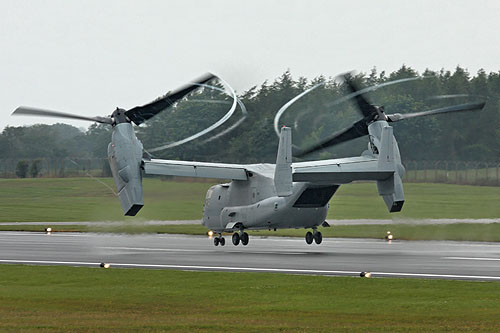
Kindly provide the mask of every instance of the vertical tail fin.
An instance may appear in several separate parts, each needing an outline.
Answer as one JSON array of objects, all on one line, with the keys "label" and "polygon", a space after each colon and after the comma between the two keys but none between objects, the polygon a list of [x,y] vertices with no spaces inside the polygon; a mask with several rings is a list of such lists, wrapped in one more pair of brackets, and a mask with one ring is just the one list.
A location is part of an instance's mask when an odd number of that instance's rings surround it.
[{"label": "vertical tail fin", "polygon": [[288,196],[292,194],[292,145],[291,128],[287,127],[282,127],[281,131],[276,164],[275,171],[274,180],[276,191],[278,196]]}]

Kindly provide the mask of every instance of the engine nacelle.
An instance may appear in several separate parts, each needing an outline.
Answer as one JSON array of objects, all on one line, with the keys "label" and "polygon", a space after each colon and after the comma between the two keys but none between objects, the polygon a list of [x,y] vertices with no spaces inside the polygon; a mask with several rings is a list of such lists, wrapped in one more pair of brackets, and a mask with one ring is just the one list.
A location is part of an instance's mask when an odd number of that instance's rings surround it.
[{"label": "engine nacelle", "polygon": [[142,186],[142,177],[141,168],[143,147],[141,142],[138,140],[130,123],[119,123],[114,126],[113,130],[111,143],[108,146],[108,158],[116,187],[122,208],[126,216],[135,216],[139,210],[144,206],[144,200]]},{"label": "engine nacelle", "polygon": [[385,180],[377,180],[377,186],[379,194],[382,197],[389,211],[390,212],[400,212],[404,203],[404,195],[402,183],[402,177],[404,176],[405,170],[401,162],[399,150],[397,142],[393,134],[393,128],[384,121],[378,121],[369,125],[369,132],[372,137],[373,142],[378,150],[378,169],[381,171],[391,171],[395,172],[392,176]]}]

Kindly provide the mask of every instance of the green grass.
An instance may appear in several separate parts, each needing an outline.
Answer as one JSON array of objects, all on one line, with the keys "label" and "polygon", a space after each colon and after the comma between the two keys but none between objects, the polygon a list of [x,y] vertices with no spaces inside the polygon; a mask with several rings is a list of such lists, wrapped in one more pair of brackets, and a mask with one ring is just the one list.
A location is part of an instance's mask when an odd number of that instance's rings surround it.
[{"label": "green grass", "polygon": [[247,273],[191,272],[167,270],[112,269],[39,266],[21,266],[1,265],[0,270],[0,331],[117,331],[221,331],[225,332],[246,331],[325,331],[382,331],[500,331],[500,289],[498,282],[474,282],[414,279],[365,279],[359,278]]},{"label": "green grass", "polygon": [[405,194],[405,202],[402,212],[389,214],[383,200],[379,197],[375,183],[357,183],[341,186],[330,202],[329,219],[392,219],[397,223],[397,219],[413,218],[417,219],[428,218],[455,218],[459,219],[474,218],[500,218],[500,187],[475,186],[443,184],[409,183],[404,184]]},{"label": "green grass", "polygon": [[[156,220],[180,220],[201,219],[203,203],[206,191],[212,183],[164,181],[156,178],[144,178],[145,206],[135,218],[123,217],[119,201],[108,188],[89,178],[43,178],[41,179],[0,179],[0,222],[47,221],[133,221]],[[396,223],[399,218],[500,218],[500,187],[472,186],[437,184],[408,183],[404,185],[406,200],[402,213],[389,214],[383,200],[378,196],[375,183],[355,183],[341,186],[330,203],[329,219],[394,219]],[[99,179],[113,188],[112,178]]]},{"label": "green grass", "polygon": [[[130,221],[151,220],[185,220],[201,218],[203,203],[206,191],[212,184],[208,183],[188,182],[169,182],[158,179],[145,178],[143,182],[146,205],[136,218],[127,218],[123,216],[119,200],[110,189],[90,178],[40,178],[38,179],[0,179],[0,221],[18,222],[35,221],[113,221],[126,220]],[[111,178],[98,179],[114,189],[114,184]]]}]

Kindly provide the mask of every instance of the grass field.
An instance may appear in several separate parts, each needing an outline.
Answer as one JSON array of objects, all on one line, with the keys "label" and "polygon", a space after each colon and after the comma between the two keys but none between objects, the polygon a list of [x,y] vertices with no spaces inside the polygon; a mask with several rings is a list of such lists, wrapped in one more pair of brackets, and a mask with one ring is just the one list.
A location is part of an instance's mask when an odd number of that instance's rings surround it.
[{"label": "grass field", "polygon": [[[40,179],[0,179],[0,222],[43,221],[133,221],[156,220],[178,220],[201,219],[203,203],[206,191],[212,184],[208,183],[164,181],[156,178],[144,178],[145,206],[135,218],[124,217],[118,200],[109,189],[95,180],[88,178],[42,178]],[[329,219],[393,219],[396,223],[399,218],[500,218],[500,187],[468,186],[441,184],[419,184],[411,183],[405,184],[406,201],[402,212],[394,214],[388,213],[383,200],[379,197],[374,183],[357,183],[342,186],[330,202]],[[113,188],[112,178],[99,179]]]},{"label": "grass field", "polygon": [[[206,191],[212,184],[207,183],[185,182],[168,182],[157,179],[143,179],[146,205],[137,218],[127,218],[123,216],[119,200],[111,190],[93,179],[87,178],[40,178],[38,179],[0,179],[0,221],[86,221],[149,220],[153,219],[162,220],[181,220],[201,218],[203,202]],[[103,178],[98,179],[114,189],[114,184],[112,178]]]},{"label": "grass field", "polygon": [[246,331],[258,332],[267,331],[321,331],[325,332],[338,331],[423,331],[427,332],[458,331],[500,331],[500,290],[498,282],[474,282],[414,279],[383,279],[243,273],[191,272],[164,270],[109,269],[44,266],[40,267],[0,265],[0,331],[70,331],[74,332],[89,331],[221,331],[225,332]]}]

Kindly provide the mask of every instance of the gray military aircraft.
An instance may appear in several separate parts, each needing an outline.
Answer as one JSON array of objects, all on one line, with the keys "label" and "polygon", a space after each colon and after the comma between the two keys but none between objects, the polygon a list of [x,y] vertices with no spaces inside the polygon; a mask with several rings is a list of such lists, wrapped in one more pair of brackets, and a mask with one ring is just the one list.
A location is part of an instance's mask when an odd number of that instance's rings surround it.
[{"label": "gray military aircraft", "polygon": [[[207,192],[204,207],[202,224],[217,234],[214,238],[214,246],[225,246],[224,233],[233,233],[231,242],[235,245],[247,245],[250,240],[246,230],[297,228],[312,229],[305,234],[306,244],[322,244],[322,233],[316,229],[321,225],[328,226],[325,220],[329,207],[328,203],[340,185],[362,180],[376,182],[378,190],[390,212],[398,212],[403,208],[404,198],[402,180],[405,170],[402,164],[398,146],[390,123],[412,118],[454,112],[480,110],[485,106],[484,102],[462,104],[421,112],[401,114],[385,114],[383,107],[372,105],[346,75],[344,80],[354,97],[363,118],[349,128],[330,136],[312,147],[296,152],[295,156],[299,157],[344,142],[363,136],[368,136],[368,149],[357,157],[299,162],[293,163],[291,129],[285,126],[281,128],[276,164],[232,164],[143,158],[143,144],[136,138],[131,123],[140,124],[195,89],[196,85],[189,85],[156,102],[126,111],[118,109],[108,118],[90,118],[24,107],[18,108],[13,114],[53,116],[89,120],[111,124],[113,128],[112,138],[108,148],[108,156],[124,215],[134,216],[144,205],[142,186],[142,170],[147,174],[223,179],[231,182],[212,186]],[[210,75],[198,80],[203,84],[214,77]]]}]

